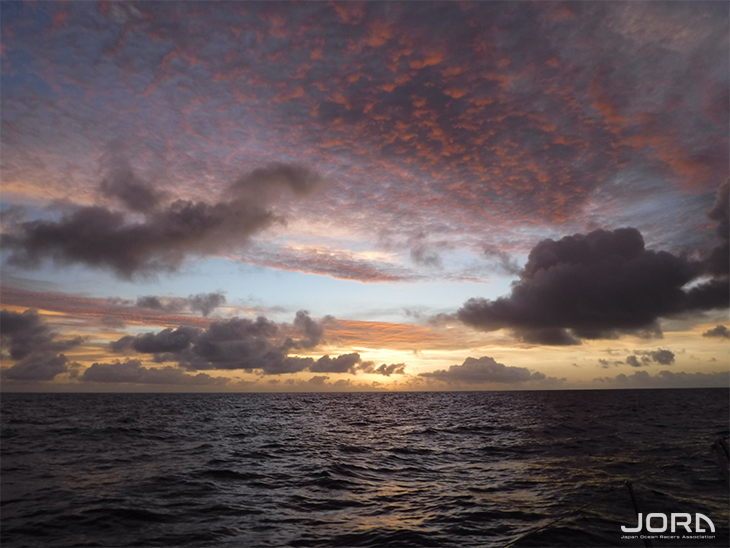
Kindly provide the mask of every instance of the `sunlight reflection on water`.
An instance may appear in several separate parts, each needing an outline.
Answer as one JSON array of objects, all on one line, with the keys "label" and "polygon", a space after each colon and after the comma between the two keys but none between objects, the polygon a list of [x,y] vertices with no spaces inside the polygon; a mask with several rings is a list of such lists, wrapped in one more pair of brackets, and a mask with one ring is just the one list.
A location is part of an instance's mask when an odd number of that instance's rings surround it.
[{"label": "sunlight reflection on water", "polygon": [[[2,402],[2,546],[96,543],[101,546],[231,545],[264,546],[502,546],[559,513],[583,504],[662,463],[679,462],[683,465],[636,488],[644,504],[714,515],[720,543],[702,546],[724,546],[727,539],[727,490],[711,455],[683,463],[682,459],[727,427],[727,390],[658,391],[358,394],[170,394],[4,395]],[[633,509],[625,491],[550,529],[523,541],[524,546],[599,546],[620,544],[619,524],[632,523]],[[666,420],[682,403],[682,414]]]}]

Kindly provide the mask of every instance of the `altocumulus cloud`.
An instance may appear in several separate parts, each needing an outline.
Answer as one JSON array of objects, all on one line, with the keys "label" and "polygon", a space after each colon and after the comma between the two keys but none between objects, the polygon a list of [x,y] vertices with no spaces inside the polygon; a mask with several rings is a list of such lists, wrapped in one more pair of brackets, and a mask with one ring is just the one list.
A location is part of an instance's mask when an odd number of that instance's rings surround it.
[{"label": "altocumulus cloud", "polygon": [[[213,203],[178,200],[162,206],[161,198],[125,168],[112,170],[99,189],[108,197],[117,199],[123,211],[101,206],[80,207],[57,221],[36,220],[17,223],[3,235],[3,245],[10,251],[9,262],[26,267],[36,267],[47,257],[59,264],[78,263],[93,267],[110,269],[120,277],[128,279],[139,273],[143,274],[177,270],[189,255],[211,255],[245,245],[251,236],[275,223],[285,222],[272,209],[273,203],[287,191],[298,197],[310,194],[321,182],[320,176],[302,165],[273,164],[268,167],[254,170],[230,186],[223,200]],[[146,190],[151,196],[144,208],[136,201],[135,194]],[[211,305],[201,301],[195,305],[206,309]]]},{"label": "altocumulus cloud", "polygon": [[68,371],[69,359],[61,352],[74,348],[83,342],[83,338],[79,337],[66,340],[57,340],[57,335],[42,319],[36,310],[30,309],[22,313],[17,313],[3,309],[0,313],[0,341],[2,345],[2,358],[8,357],[17,361],[13,366],[1,370],[2,378],[10,380],[35,381],[49,381],[54,379],[57,375]]},{"label": "altocumulus cloud", "polygon": [[448,370],[437,370],[432,372],[420,373],[419,376],[428,378],[452,384],[484,384],[488,383],[515,384],[531,381],[543,382],[548,381],[554,382],[558,380],[552,377],[548,377],[539,371],[531,372],[528,368],[508,366],[497,362],[491,357],[482,357],[477,359],[469,357],[460,365],[451,365]]}]

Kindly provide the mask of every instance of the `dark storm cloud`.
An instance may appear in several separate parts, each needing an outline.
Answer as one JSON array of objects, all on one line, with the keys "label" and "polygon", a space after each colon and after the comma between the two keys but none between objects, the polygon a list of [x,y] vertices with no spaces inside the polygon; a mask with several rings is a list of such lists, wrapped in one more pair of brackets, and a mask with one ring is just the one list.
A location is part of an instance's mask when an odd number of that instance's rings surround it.
[{"label": "dark storm cloud", "polygon": [[58,374],[66,372],[68,360],[64,354],[60,353],[75,347],[83,342],[83,338],[79,337],[68,340],[56,340],[57,335],[42,319],[36,310],[29,309],[22,313],[13,312],[3,309],[0,313],[0,339],[3,357],[8,357],[17,362],[10,367],[2,370],[2,378],[17,380],[36,380],[40,381],[51,380]]},{"label": "dark storm cloud", "polygon": [[[623,332],[645,336],[660,335],[657,319],[682,313],[727,308],[730,297],[727,278],[717,278],[704,282],[700,278],[706,271],[702,263],[661,251],[645,250],[643,236],[634,228],[622,228],[612,231],[598,230],[585,234],[567,236],[557,241],[550,239],[539,242],[530,253],[527,262],[509,296],[492,301],[480,298],[470,299],[457,313],[458,319],[470,326],[487,331],[511,327],[523,341],[561,345],[578,343],[578,339],[614,338]],[[686,285],[699,279],[692,289],[685,289]]]},{"label": "dark storm cloud", "polygon": [[548,378],[542,373],[536,371],[531,373],[527,368],[507,366],[497,362],[492,357],[482,357],[478,359],[469,357],[460,365],[451,365],[448,370],[439,370],[418,374],[420,376],[453,384],[476,384],[491,383],[514,384],[532,381],[543,381]]},{"label": "dark storm cloud", "polygon": [[[320,371],[348,370],[360,360],[358,354],[342,356],[332,359],[327,356],[316,362],[311,358],[303,358],[287,355],[292,349],[311,349],[319,343],[323,334],[322,325],[309,317],[306,311],[299,311],[292,325],[280,326],[263,317],[252,320],[245,318],[235,318],[213,321],[205,329],[183,326],[176,329],[168,328],[158,332],[123,337],[110,343],[110,350],[120,353],[132,350],[140,353],[153,354],[156,363],[177,362],[180,367],[190,371],[217,369],[256,371],[269,375],[301,372],[305,370]],[[301,333],[301,338],[281,335],[281,331]]]},{"label": "dark storm cloud", "polygon": [[177,368],[166,366],[162,368],[148,368],[143,366],[139,360],[128,360],[124,362],[102,363],[94,363],[79,377],[81,381],[90,382],[113,383],[160,384],[191,385],[225,385],[230,380],[223,377],[212,377],[208,374],[202,373],[195,375],[188,374]]},{"label": "dark storm cloud", "polygon": [[719,325],[703,333],[702,337],[717,338],[730,338],[730,331],[725,325]]},{"label": "dark storm cloud", "polygon": [[302,166],[275,164],[263,169],[256,169],[230,186],[225,200],[213,203],[178,200],[166,206],[147,210],[143,221],[132,220],[123,214],[100,206],[81,207],[57,221],[36,220],[18,224],[13,232],[3,235],[3,243],[11,253],[9,259],[12,264],[28,267],[38,267],[43,259],[50,258],[59,264],[79,263],[94,267],[110,269],[122,278],[131,278],[135,275],[177,270],[189,255],[210,255],[245,245],[251,236],[274,223],[283,221],[270,207],[287,189],[297,196],[306,195],[318,185],[321,179],[316,173]]}]

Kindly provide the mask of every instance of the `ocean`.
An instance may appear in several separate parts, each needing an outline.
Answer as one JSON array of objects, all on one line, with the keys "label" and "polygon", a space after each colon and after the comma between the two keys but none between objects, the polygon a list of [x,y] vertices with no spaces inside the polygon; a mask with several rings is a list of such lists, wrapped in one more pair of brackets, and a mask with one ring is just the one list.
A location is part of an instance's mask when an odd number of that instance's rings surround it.
[{"label": "ocean", "polygon": [[[687,513],[704,515],[714,523],[715,533],[694,534],[642,533],[655,536],[653,547],[729,546],[729,491],[710,445],[729,430],[728,389],[686,389],[682,390],[288,394],[2,394],[0,543],[5,547],[277,547],[417,546],[432,547],[544,547],[645,546],[639,534],[622,533],[621,526],[636,527],[637,519],[625,481],[630,480],[641,513]],[[654,518],[653,528],[661,527],[661,518]]]}]

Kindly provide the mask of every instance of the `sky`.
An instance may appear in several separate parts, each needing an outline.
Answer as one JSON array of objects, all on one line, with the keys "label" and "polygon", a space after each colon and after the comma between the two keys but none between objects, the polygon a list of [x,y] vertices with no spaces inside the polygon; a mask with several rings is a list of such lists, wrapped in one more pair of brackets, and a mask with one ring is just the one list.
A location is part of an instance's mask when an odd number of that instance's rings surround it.
[{"label": "sky", "polygon": [[3,391],[333,391],[727,387],[730,355],[728,220],[730,45],[726,2],[7,2],[0,4],[1,148],[1,386]]}]

